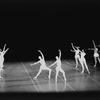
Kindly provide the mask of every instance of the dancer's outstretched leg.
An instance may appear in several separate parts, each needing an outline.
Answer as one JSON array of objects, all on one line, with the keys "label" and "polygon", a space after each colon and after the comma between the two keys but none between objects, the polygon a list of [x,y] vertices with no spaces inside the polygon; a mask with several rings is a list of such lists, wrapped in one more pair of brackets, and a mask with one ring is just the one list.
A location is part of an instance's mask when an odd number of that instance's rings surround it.
[{"label": "dancer's outstretched leg", "polygon": [[89,74],[90,74],[90,72],[86,63],[86,61],[84,61],[84,64]]},{"label": "dancer's outstretched leg", "polygon": [[78,66],[78,58],[75,58],[76,63],[76,67],[75,68],[79,67]]},{"label": "dancer's outstretched leg", "polygon": [[37,74],[33,79],[35,78],[36,80],[37,78],[40,74],[42,71],[42,69],[40,68],[38,73]]},{"label": "dancer's outstretched leg", "polygon": [[67,81],[66,78],[64,70],[60,69],[62,70],[59,71],[63,73],[64,81],[66,82]]},{"label": "dancer's outstretched leg", "polygon": [[97,57],[94,57],[95,64],[94,67],[96,67],[97,63]]},{"label": "dancer's outstretched leg", "polygon": [[4,78],[2,76],[2,74],[4,71],[1,67],[0,70],[0,78]]},{"label": "dancer's outstretched leg", "polygon": [[56,70],[55,82],[56,83],[57,83],[57,79],[59,72],[60,71]]},{"label": "dancer's outstretched leg", "polygon": [[100,58],[98,56],[98,60],[100,64]]},{"label": "dancer's outstretched leg", "polygon": [[50,80],[51,73],[51,69],[47,69],[49,70],[49,75],[48,76]]},{"label": "dancer's outstretched leg", "polygon": [[82,65],[82,69],[81,73],[84,73],[84,66],[83,61],[80,61],[81,67]]},{"label": "dancer's outstretched leg", "polygon": [[84,66],[82,64],[82,69],[81,73],[84,73]]}]

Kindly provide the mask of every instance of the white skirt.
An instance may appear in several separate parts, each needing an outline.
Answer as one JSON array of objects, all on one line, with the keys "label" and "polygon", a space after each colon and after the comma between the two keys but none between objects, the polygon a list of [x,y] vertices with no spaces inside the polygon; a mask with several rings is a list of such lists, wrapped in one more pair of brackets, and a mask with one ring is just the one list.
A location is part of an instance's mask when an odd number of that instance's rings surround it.
[{"label": "white skirt", "polygon": [[98,53],[94,53],[94,57],[99,57],[99,54]]},{"label": "white skirt", "polygon": [[75,58],[80,58],[80,56],[79,55],[75,55]]}]

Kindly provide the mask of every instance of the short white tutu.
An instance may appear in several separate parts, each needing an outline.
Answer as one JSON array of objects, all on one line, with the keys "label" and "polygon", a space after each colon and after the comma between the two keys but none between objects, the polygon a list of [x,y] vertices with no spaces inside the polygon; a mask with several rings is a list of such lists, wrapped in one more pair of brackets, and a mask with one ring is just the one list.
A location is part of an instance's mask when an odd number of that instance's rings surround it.
[{"label": "short white tutu", "polygon": [[99,54],[98,53],[94,53],[94,57],[99,57]]},{"label": "short white tutu", "polygon": [[79,55],[75,55],[75,58],[80,58],[80,56]]}]

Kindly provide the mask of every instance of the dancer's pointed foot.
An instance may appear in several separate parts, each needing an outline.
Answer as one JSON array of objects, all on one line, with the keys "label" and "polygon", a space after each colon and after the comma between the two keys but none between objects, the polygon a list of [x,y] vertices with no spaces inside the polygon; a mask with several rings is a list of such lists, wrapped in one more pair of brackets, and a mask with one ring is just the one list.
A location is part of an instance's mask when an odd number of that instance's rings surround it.
[{"label": "dancer's pointed foot", "polygon": [[47,77],[50,79],[50,76]]},{"label": "dancer's pointed foot", "polygon": [[81,71],[82,75],[84,72],[85,71]]},{"label": "dancer's pointed foot", "polygon": [[77,69],[77,66],[74,68]]},{"label": "dancer's pointed foot", "polygon": [[67,81],[68,80],[63,81],[66,83]]},{"label": "dancer's pointed foot", "polygon": [[37,80],[37,77],[32,78],[36,80]]},{"label": "dancer's pointed foot", "polygon": [[87,70],[88,74],[90,74],[90,72],[91,71]]},{"label": "dancer's pointed foot", "polygon": [[91,73],[89,72],[88,72],[89,74]]},{"label": "dancer's pointed foot", "polygon": [[93,66],[96,67],[96,65]]},{"label": "dancer's pointed foot", "polygon": [[2,79],[4,78],[0,76],[0,79]]}]

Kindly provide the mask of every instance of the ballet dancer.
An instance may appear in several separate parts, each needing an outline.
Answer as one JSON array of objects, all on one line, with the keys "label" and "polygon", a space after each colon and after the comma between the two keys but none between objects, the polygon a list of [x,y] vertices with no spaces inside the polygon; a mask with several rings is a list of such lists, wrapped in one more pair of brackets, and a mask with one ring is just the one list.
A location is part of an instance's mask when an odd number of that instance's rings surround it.
[{"label": "ballet dancer", "polygon": [[97,60],[98,60],[100,64],[99,52],[98,54],[98,48],[96,46],[94,41],[92,40],[94,48],[90,48],[87,50],[94,50],[94,55],[93,55],[95,63],[94,66],[95,68],[97,64]]},{"label": "ballet dancer", "polygon": [[61,65],[61,52],[62,51],[58,50],[59,52],[59,56],[56,56],[56,61],[54,63],[49,66],[50,67],[56,64],[56,69],[55,67],[56,71],[55,81],[57,84],[57,79],[59,72],[63,73],[63,76],[66,83],[66,79],[65,72],[62,68]]},{"label": "ballet dancer", "polygon": [[40,74],[42,71],[43,70],[48,70],[49,72],[49,76],[48,76],[50,80],[51,73],[51,69],[46,66],[46,64],[43,54],[39,49],[38,52],[40,52],[41,56],[37,57],[40,59],[38,62],[31,64],[30,65],[32,66],[39,63],[41,64],[39,71],[35,77],[32,79],[37,79],[37,78]]},{"label": "ballet dancer", "polygon": [[71,43],[73,50],[71,50],[71,52],[75,52],[75,57],[76,65],[75,69],[76,68],[78,67],[78,63],[80,56],[80,52],[79,48],[81,47],[77,47],[72,44],[74,43]]},{"label": "ballet dancer", "polygon": [[81,73],[84,73],[84,69],[85,67],[87,71],[90,75],[90,72],[87,65],[86,60],[85,58],[86,54],[84,51],[84,48],[81,52],[81,55],[79,59],[80,63],[82,67],[82,69]]},{"label": "ballet dancer", "polygon": [[8,50],[9,49],[8,47],[5,51],[6,44],[5,43],[3,50],[0,49],[0,74],[0,78],[2,78],[4,77],[1,77],[1,73],[5,70],[3,70],[4,64],[4,56]]}]

